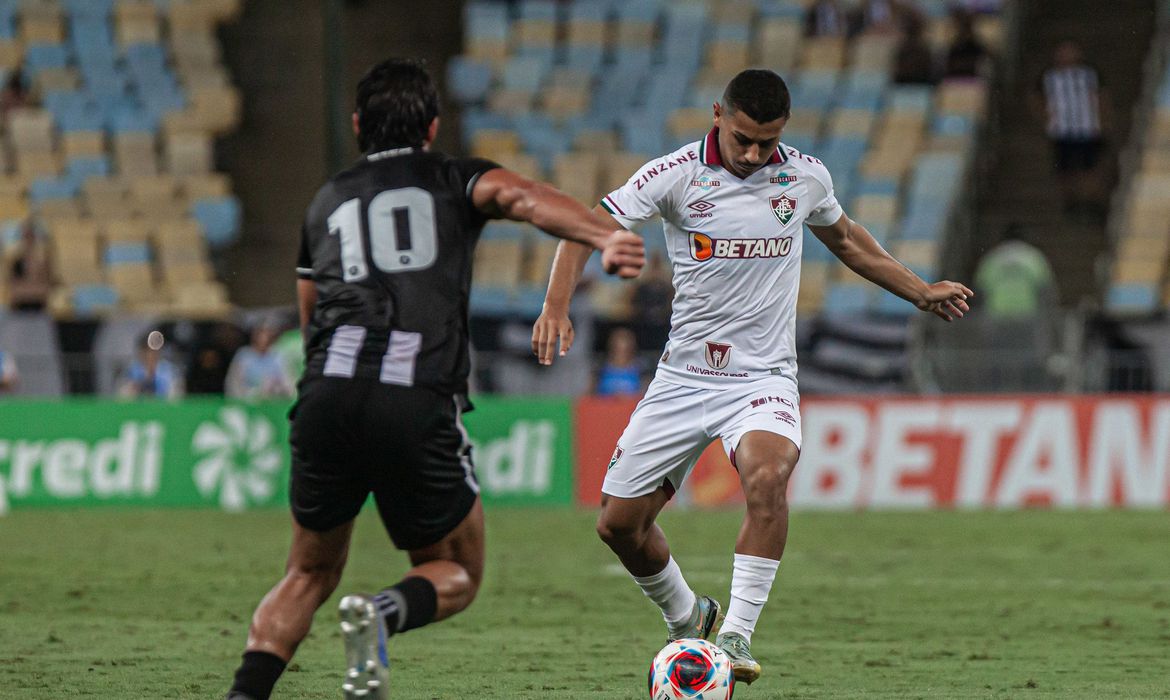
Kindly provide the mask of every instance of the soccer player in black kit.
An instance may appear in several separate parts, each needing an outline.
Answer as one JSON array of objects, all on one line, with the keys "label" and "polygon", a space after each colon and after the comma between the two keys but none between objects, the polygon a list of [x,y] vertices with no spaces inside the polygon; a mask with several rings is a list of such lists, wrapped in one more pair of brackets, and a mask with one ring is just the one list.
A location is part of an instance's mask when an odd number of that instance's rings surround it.
[{"label": "soccer player in black kit", "polygon": [[374,595],[347,595],[339,605],[348,666],[343,688],[346,698],[388,698],[385,637],[452,616],[472,603],[482,577],[484,558],[483,514],[461,414],[468,409],[468,305],[474,248],[485,221],[494,217],[527,221],[551,234],[599,248],[607,273],[636,277],[645,260],[640,237],[628,231],[615,231],[570,196],[482,159],[449,157],[429,150],[438,130],[438,92],[420,63],[391,59],[371,68],[358,85],[354,127],[364,157],[323,185],[309,208],[302,235],[297,293],[306,345],[306,367],[291,418],[293,540],[284,578],[263,598],[252,619],[246,649],[228,700],[265,700],[310,627],[314,612],[335,591],[345,563],[354,519],[371,491],[385,527],[396,547],[407,551],[413,566],[398,583]]}]

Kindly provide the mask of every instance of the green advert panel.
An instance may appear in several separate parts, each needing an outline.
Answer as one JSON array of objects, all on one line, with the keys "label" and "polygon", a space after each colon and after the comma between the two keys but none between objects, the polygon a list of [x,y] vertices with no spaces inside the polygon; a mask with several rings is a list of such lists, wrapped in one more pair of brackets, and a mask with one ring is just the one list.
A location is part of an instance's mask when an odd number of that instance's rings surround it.
[{"label": "green advert panel", "polygon": [[571,401],[563,398],[509,398],[477,397],[473,399],[476,409],[464,416],[464,422],[473,443],[473,459],[485,504],[570,504],[572,499],[572,450]]},{"label": "green advert panel", "polygon": [[0,513],[15,506],[92,505],[210,506],[234,511],[287,503],[288,441],[287,403],[244,404],[193,400],[177,403],[151,402],[122,402],[77,399],[54,402],[0,401]]}]

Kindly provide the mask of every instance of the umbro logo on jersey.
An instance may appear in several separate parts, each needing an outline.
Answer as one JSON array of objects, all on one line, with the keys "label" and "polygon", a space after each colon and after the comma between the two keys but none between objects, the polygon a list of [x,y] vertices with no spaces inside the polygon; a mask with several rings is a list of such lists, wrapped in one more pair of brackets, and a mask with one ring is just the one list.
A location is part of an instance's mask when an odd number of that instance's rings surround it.
[{"label": "umbro logo on jersey", "polygon": [[787,237],[760,239],[715,239],[705,234],[697,232],[689,232],[691,259],[702,262],[715,258],[720,259],[741,259],[785,257],[789,254],[792,244],[792,237]]},{"label": "umbro logo on jersey", "polygon": [[779,222],[783,225],[788,225],[796,213],[797,199],[786,194],[779,197],[771,198],[770,203],[774,214]]},{"label": "umbro logo on jersey", "polygon": [[710,218],[714,215],[709,212],[717,206],[715,204],[705,200],[698,200],[698,201],[688,204],[688,208],[693,210],[694,213],[689,214],[689,218]]},{"label": "umbro logo on jersey", "polygon": [[795,427],[796,423],[795,419],[792,414],[786,411],[775,411],[774,414],[777,420],[783,421],[793,427]]},{"label": "umbro logo on jersey", "polygon": [[732,346],[728,344],[709,341],[705,341],[705,351],[704,356],[707,363],[711,368],[719,370],[726,368],[729,363]]}]

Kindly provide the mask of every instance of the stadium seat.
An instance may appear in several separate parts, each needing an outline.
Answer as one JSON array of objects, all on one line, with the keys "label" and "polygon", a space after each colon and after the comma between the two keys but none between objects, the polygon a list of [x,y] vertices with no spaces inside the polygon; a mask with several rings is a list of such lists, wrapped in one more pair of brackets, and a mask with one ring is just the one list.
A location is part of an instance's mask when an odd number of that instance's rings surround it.
[{"label": "stadium seat", "polygon": [[79,316],[87,316],[112,311],[117,305],[119,301],[118,293],[114,287],[102,284],[79,284],[73,287],[71,298],[72,311]]},{"label": "stadium seat", "polygon": [[1114,285],[1109,288],[1106,296],[1105,305],[1107,311],[1114,314],[1123,315],[1143,315],[1154,311],[1158,303],[1158,291],[1153,285],[1136,283]]},{"label": "stadium seat", "polygon": [[214,249],[222,248],[235,241],[240,232],[242,212],[239,202],[233,197],[223,197],[197,200],[191,206],[191,214],[198,222],[209,245]]}]

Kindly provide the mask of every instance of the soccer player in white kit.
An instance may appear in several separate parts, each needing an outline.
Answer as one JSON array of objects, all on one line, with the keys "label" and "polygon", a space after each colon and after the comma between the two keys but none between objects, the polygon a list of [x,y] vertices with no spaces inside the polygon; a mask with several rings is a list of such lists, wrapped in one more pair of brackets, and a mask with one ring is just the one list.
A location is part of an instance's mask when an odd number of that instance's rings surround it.
[{"label": "soccer player in white kit", "polygon": [[[705,138],[646,164],[621,187],[605,197],[596,211],[613,219],[613,228],[627,228],[661,215],[676,289],[669,338],[654,378],[618,442],[605,478],[597,531],[664,616],[670,639],[708,636],[719,614],[719,603],[692,591],[672,557],[656,517],[689,473],[710,441],[719,437],[739,475],[746,502],[746,514],[735,547],[730,603],[716,642],[730,655],[737,681],[752,683],[762,670],[750,653],[750,639],[775,577],[786,542],[788,521],[787,484],[799,456],[801,437],[794,332],[804,224],[854,272],[947,321],[964,316],[971,290],[949,280],[928,284],[886,252],[863,227],[846,216],[835,198],[830,175],[820,160],[779,143],[790,112],[790,96],[782,78],[768,70],[746,70],[734,77],[714,111],[714,128]],[[563,356],[573,342],[568,304],[591,249],[562,241],[555,258],[544,309],[533,331],[533,348],[542,364],[551,364],[558,339]]]}]

